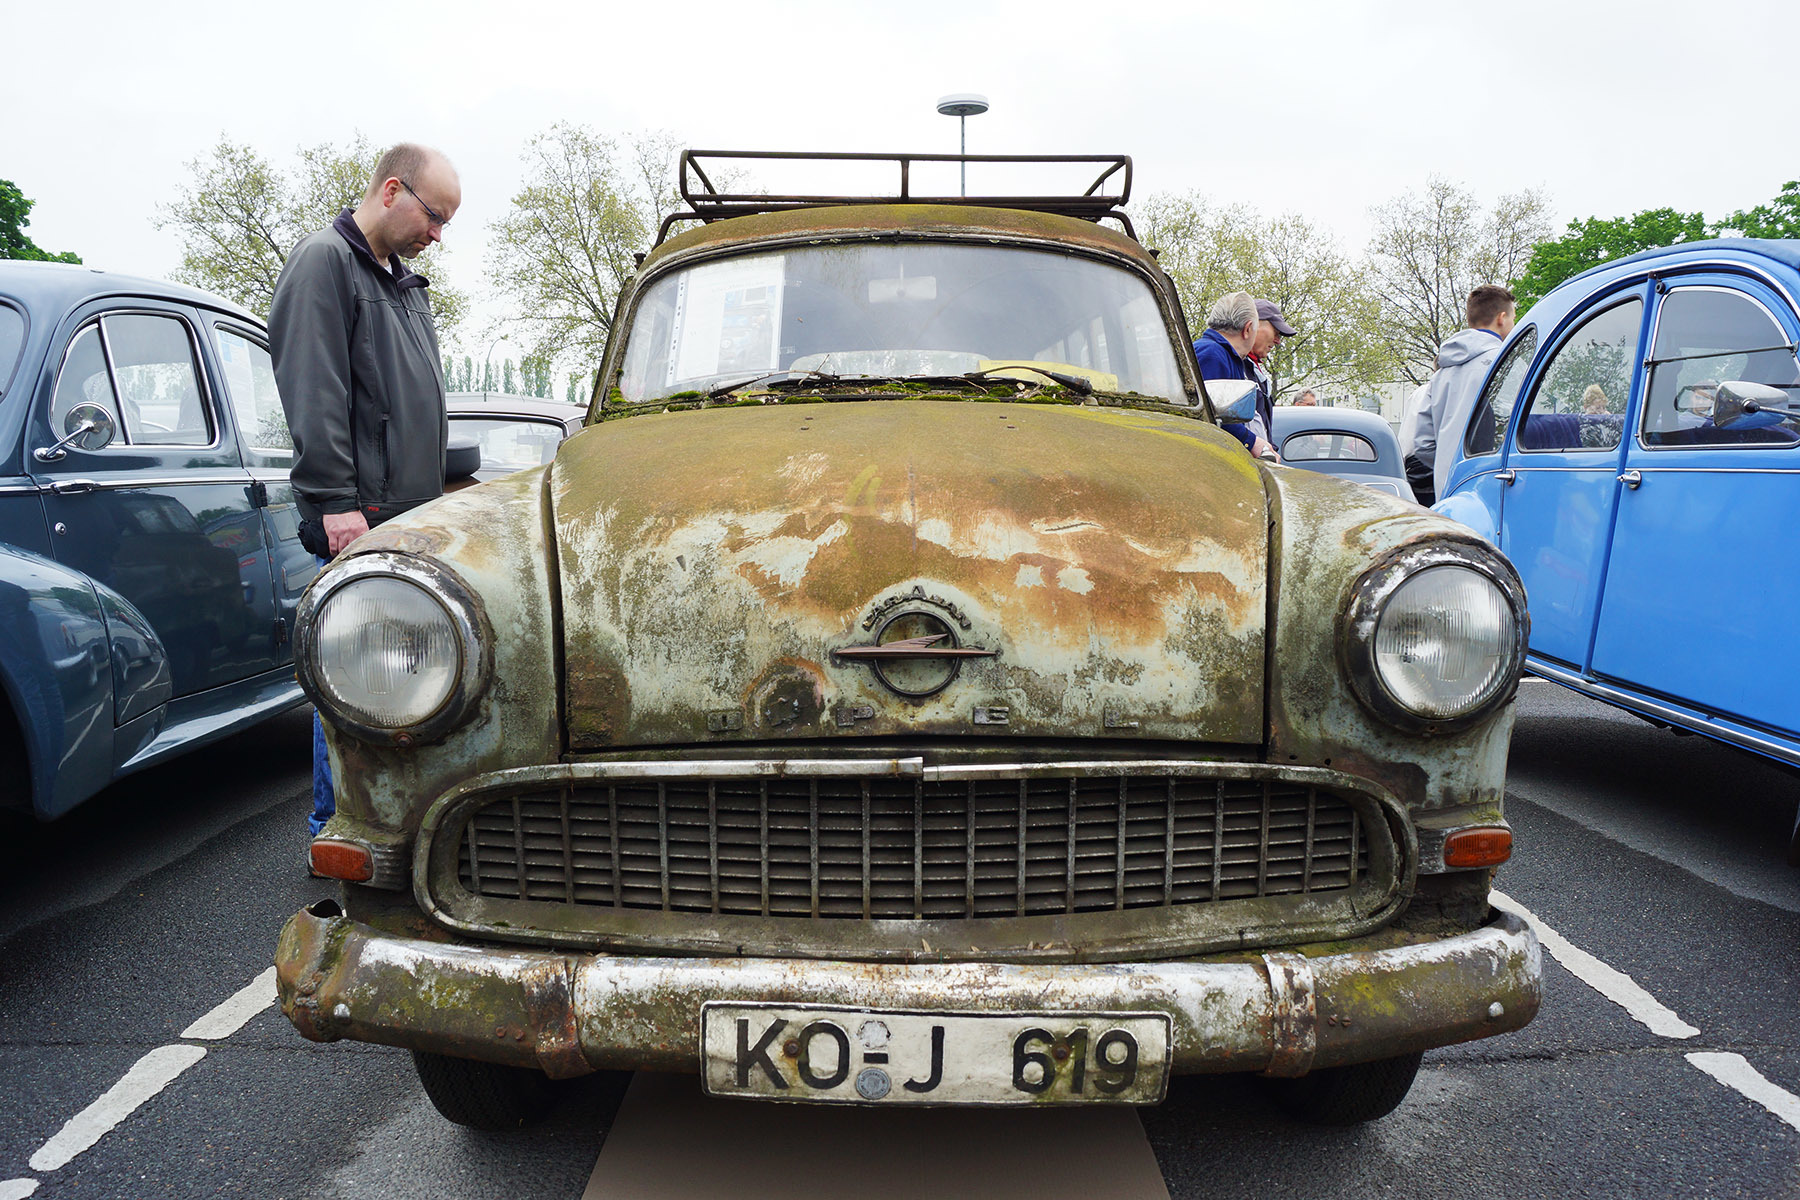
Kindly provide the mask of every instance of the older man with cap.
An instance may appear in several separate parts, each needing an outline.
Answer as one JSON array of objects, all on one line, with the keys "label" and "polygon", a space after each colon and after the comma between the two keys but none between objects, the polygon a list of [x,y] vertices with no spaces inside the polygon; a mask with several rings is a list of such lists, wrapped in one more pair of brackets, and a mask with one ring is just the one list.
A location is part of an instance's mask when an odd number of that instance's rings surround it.
[{"label": "older man with cap", "polygon": [[[1206,331],[1192,344],[1201,380],[1256,380],[1248,355],[1260,334],[1260,323],[1254,298],[1248,292],[1236,291],[1216,299],[1208,314]],[[1252,431],[1249,424],[1227,423],[1221,426],[1256,455],[1266,457],[1275,453],[1264,432],[1260,437]]]},{"label": "older man with cap", "polygon": [[1259,389],[1258,416],[1250,423],[1253,433],[1268,440],[1272,426],[1273,380],[1266,363],[1281,339],[1294,336],[1296,332],[1285,320],[1278,306],[1266,299],[1257,299],[1255,303],[1259,320],[1258,333],[1251,346],[1247,356]]}]

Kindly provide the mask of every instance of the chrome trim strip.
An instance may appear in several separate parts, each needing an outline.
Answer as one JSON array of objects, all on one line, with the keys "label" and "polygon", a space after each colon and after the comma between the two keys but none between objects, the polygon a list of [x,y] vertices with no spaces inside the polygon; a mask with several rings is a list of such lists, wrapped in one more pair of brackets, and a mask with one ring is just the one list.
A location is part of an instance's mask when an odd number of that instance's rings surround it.
[{"label": "chrome trim strip", "polygon": [[[234,485],[247,488],[251,481],[249,476],[239,473],[230,475],[213,476],[209,475],[141,476],[111,480],[82,478],[79,482],[91,485],[87,490],[100,491],[132,490],[141,488],[189,485]],[[54,491],[58,483],[77,482],[72,480],[55,480],[47,478],[36,486],[35,490],[46,492]]]},{"label": "chrome trim strip", "polygon": [[1683,727],[1778,758],[1782,761],[1800,765],[1800,751],[1790,745],[1763,737],[1737,727],[1720,725],[1693,711],[1685,711],[1591,679],[1529,657],[1528,666],[1532,672],[1562,685],[1609,703],[1656,716]]},{"label": "chrome trim strip", "polygon": [[[1749,468],[1690,466],[1645,466],[1638,468],[1644,475],[1687,473],[1716,474],[1722,473],[1741,474],[1765,474],[1788,475],[1800,474],[1800,462],[1791,468]],[[1774,444],[1764,444],[1759,448],[1780,450],[1789,448]],[[1700,447],[1664,447],[1670,449],[1680,448],[1692,450]]]}]

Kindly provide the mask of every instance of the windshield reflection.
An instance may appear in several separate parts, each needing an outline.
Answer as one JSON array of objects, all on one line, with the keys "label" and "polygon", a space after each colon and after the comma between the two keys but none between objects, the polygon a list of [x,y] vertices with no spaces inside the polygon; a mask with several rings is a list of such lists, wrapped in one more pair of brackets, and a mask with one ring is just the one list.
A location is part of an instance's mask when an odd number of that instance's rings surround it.
[{"label": "windshield reflection", "polygon": [[648,289],[637,310],[618,389],[628,403],[648,402],[789,371],[844,378],[944,377],[989,372],[1018,363],[1036,364],[1094,389],[1186,402],[1178,366],[1156,297],[1147,282],[1123,269],[1075,256],[1018,248],[957,245],[854,244],[803,248],[706,262],[664,277]]}]

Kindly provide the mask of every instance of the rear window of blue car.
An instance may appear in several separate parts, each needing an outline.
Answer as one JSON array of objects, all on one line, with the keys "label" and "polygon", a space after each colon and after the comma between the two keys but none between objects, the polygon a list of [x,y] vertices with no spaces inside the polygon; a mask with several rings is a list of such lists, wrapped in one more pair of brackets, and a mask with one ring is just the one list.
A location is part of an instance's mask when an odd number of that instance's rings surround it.
[{"label": "rear window of blue car", "polygon": [[11,306],[0,303],[0,397],[7,393],[11,378],[16,369],[24,339],[26,326],[23,314]]},{"label": "rear window of blue car", "polygon": [[1313,461],[1339,461],[1378,462],[1378,454],[1373,444],[1366,439],[1353,433],[1333,431],[1303,433],[1289,437],[1280,448],[1281,459],[1290,462]]}]

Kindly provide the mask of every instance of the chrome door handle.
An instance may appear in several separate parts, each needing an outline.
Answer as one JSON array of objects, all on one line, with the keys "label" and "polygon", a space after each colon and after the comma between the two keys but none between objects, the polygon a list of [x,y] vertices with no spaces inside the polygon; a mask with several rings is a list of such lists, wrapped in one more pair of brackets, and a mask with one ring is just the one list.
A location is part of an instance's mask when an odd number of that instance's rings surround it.
[{"label": "chrome door handle", "polygon": [[1508,469],[1496,473],[1495,478],[1502,483],[1510,486],[1515,482],[1515,471]]},{"label": "chrome door handle", "polygon": [[1630,470],[1617,475],[1617,480],[1622,483],[1629,489],[1636,490],[1642,482],[1641,472],[1637,470]]},{"label": "chrome door handle", "polygon": [[50,484],[49,490],[55,494],[64,495],[85,493],[97,490],[99,485],[94,480],[74,479],[56,481]]}]

